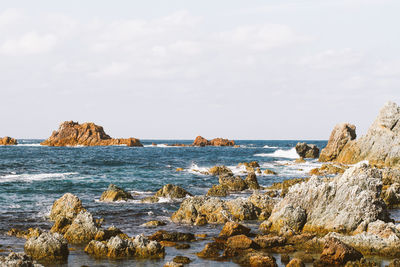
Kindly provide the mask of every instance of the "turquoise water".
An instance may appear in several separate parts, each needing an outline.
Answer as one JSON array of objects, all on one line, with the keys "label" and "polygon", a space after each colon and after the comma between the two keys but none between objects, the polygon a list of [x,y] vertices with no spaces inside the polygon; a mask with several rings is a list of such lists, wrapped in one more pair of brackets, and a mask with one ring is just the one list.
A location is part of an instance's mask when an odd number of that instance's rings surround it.
[{"label": "turquoise water", "polygon": [[[120,146],[104,147],[46,147],[38,145],[41,140],[19,140],[19,146],[0,146],[0,207],[0,248],[15,251],[23,250],[24,239],[9,237],[5,234],[10,228],[20,228],[37,227],[48,229],[52,226],[47,218],[53,202],[67,192],[75,194],[82,200],[85,207],[96,217],[105,218],[105,227],[114,225],[130,236],[142,233],[151,234],[157,230],[140,227],[144,222],[155,219],[168,221],[171,214],[179,208],[180,203],[166,199],[163,203],[149,204],[141,204],[139,199],[151,195],[168,182],[181,186],[194,195],[203,195],[214,184],[218,184],[218,178],[197,173],[195,170],[205,170],[215,165],[225,165],[231,167],[237,175],[246,175],[237,166],[239,162],[258,160],[262,170],[267,168],[276,171],[278,175],[259,175],[258,180],[261,186],[267,186],[275,182],[297,177],[305,177],[310,169],[321,165],[315,160],[309,160],[304,164],[293,164],[293,160],[297,157],[294,147],[298,141],[236,141],[240,148],[226,147],[166,147],[165,144],[183,143],[190,144],[193,140],[141,140],[145,147],[140,148]],[[164,260],[150,261],[110,261],[106,260],[98,261],[84,254],[82,247],[72,251],[67,266],[79,266],[85,264],[91,266],[160,266],[177,255],[187,255],[194,261],[190,266],[237,266],[230,262],[216,262],[200,260],[194,254],[203,248],[206,241],[191,243],[192,249],[180,251],[173,248],[166,248],[167,255]],[[98,202],[100,195],[111,182],[131,192],[134,196],[134,201],[115,203],[106,203]],[[199,233],[206,233],[211,236],[217,234],[221,228],[218,224],[201,227],[178,225],[171,223],[156,229],[161,229]],[[247,197],[252,191],[246,191],[229,197]],[[321,148],[326,145],[326,141],[306,141],[316,144]],[[257,222],[248,222],[250,227],[257,229]],[[175,168],[184,168],[183,172],[177,172]],[[160,145],[156,147],[152,146],[152,141]]]}]

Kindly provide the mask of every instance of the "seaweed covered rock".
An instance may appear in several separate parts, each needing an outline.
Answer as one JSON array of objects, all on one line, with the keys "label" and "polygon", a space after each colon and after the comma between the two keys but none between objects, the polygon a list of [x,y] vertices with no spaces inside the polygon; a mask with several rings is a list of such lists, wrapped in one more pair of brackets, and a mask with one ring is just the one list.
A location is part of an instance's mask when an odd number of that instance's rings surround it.
[{"label": "seaweed covered rock", "polygon": [[80,124],[77,122],[70,121],[66,121],[61,124],[58,131],[54,131],[50,137],[46,140],[41,143],[41,145],[52,146],[75,146],[79,145],[88,146],[100,146],[121,145],[125,145],[131,147],[137,146],[142,147],[143,146],[138,139],[134,138],[122,139],[114,139],[105,133],[103,127],[97,125],[93,123],[86,123]]},{"label": "seaweed covered rock", "polygon": [[170,184],[167,184],[157,191],[155,195],[157,197],[176,198],[184,198],[188,196],[192,196],[192,194],[191,194],[184,189],[182,187]]},{"label": "seaweed covered rock", "polygon": [[50,262],[54,261],[58,262],[62,262],[67,260],[69,252],[68,247],[67,241],[58,233],[54,233],[44,232],[38,237],[32,237],[27,240],[24,246],[25,253],[26,253],[36,260]]},{"label": "seaweed covered rock", "polygon": [[100,201],[109,202],[119,201],[123,200],[125,201],[129,199],[133,199],[132,195],[121,188],[113,184],[110,184],[107,190],[103,192],[100,198]]},{"label": "seaweed covered rock", "polygon": [[301,158],[318,158],[319,154],[319,149],[316,145],[312,144],[308,144],[304,142],[303,143],[299,142],[298,141],[295,148],[297,153],[300,157]]},{"label": "seaweed covered rock", "polygon": [[23,238],[28,239],[32,237],[39,237],[42,232],[42,230],[38,228],[30,228],[26,230],[22,230],[14,228],[11,228],[7,233],[7,235],[12,236],[14,236],[18,238]]},{"label": "seaweed covered rock", "polygon": [[43,267],[43,265],[39,264],[35,261],[29,256],[24,253],[19,253],[11,252],[9,255],[5,256],[0,256],[0,266],[5,267]]},{"label": "seaweed covered rock", "polygon": [[6,136],[7,137],[0,138],[0,145],[17,145],[18,143],[16,139]]},{"label": "seaweed covered rock", "polygon": [[345,171],[342,175],[338,175],[330,181],[326,181],[315,176],[311,177],[309,181],[292,186],[287,194],[274,208],[268,221],[270,224],[270,230],[276,232],[286,231],[290,230],[295,232],[306,231],[320,233],[335,232],[350,233],[356,230],[360,225],[364,225],[379,219],[386,221],[390,221],[386,206],[380,197],[382,186],[380,169],[372,168],[368,164],[360,163]]},{"label": "seaweed covered rock", "polygon": [[65,232],[64,237],[70,243],[76,244],[80,244],[87,243],[94,239],[96,235],[99,230],[98,225],[94,220],[92,214],[86,211],[81,211],[72,222],[67,231]]}]

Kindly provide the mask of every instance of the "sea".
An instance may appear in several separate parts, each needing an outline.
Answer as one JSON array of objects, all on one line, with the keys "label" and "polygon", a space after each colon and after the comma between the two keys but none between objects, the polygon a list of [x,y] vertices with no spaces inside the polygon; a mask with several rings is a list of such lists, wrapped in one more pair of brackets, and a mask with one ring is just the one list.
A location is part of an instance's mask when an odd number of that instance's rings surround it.
[{"label": "sea", "polygon": [[[309,170],[322,166],[316,159],[307,159],[305,163],[295,164],[294,160],[298,157],[294,147],[300,140],[240,140],[235,142],[240,147],[178,147],[169,145],[178,143],[191,144],[193,140],[141,140],[144,147],[111,146],[105,147],[49,147],[40,145],[41,140],[18,140],[19,144],[15,146],[0,146],[0,255],[7,255],[10,251],[21,252],[26,240],[9,236],[5,233],[12,228],[26,229],[30,227],[38,227],[48,231],[52,225],[48,218],[53,202],[69,191],[81,199],[85,208],[92,213],[94,217],[104,219],[103,227],[114,225],[130,236],[141,234],[149,235],[158,230],[177,231],[208,235],[208,239],[190,243],[190,249],[180,250],[166,246],[166,257],[160,260],[144,260],[132,259],[120,260],[96,259],[86,254],[81,246],[69,245],[70,251],[68,262],[63,265],[47,265],[52,266],[162,266],[177,255],[188,256],[192,261],[189,266],[239,266],[231,261],[212,261],[198,258],[195,253],[201,251],[206,243],[211,242],[211,238],[220,232],[222,225],[195,226],[171,223],[170,216],[180,207],[180,202],[172,199],[161,199],[160,203],[146,204],[140,202],[142,198],[152,195],[165,184],[179,185],[194,195],[204,195],[212,185],[217,184],[219,178],[199,173],[217,165],[226,165],[237,175],[246,176],[244,168],[237,165],[241,162],[258,161],[262,170],[269,169],[275,171],[278,175],[257,175],[258,183],[264,187],[293,178],[308,177]],[[121,187],[133,194],[133,200],[110,203],[99,202],[99,198],[111,183]],[[151,220],[161,220],[167,222],[166,226],[147,228],[140,225]],[[227,196],[229,198],[247,198],[253,192],[249,190]],[[242,222],[256,233],[259,221]],[[326,146],[327,141],[308,140],[305,142],[315,144],[321,149]],[[273,254],[279,266],[285,266],[280,261],[280,254]],[[180,167],[184,171],[176,171]]]}]

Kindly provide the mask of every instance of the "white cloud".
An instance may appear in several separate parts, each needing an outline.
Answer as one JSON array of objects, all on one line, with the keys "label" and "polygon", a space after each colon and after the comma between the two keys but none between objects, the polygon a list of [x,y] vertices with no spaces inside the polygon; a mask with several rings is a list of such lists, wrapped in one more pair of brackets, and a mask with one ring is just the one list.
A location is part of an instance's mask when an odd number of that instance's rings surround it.
[{"label": "white cloud", "polygon": [[31,32],[24,34],[18,38],[5,40],[0,46],[0,53],[6,55],[22,55],[35,54],[47,52],[51,50],[56,44],[57,40],[56,36],[52,34],[43,34],[41,35],[36,32]]},{"label": "white cloud", "polygon": [[111,64],[104,66],[101,67],[96,71],[90,74],[90,75],[98,78],[105,77],[111,77],[120,75],[129,71],[130,67],[130,64],[122,62],[111,62]]},{"label": "white cloud", "polygon": [[23,17],[22,13],[19,10],[15,9],[7,9],[1,13],[0,14],[0,27],[7,26],[17,21]]}]

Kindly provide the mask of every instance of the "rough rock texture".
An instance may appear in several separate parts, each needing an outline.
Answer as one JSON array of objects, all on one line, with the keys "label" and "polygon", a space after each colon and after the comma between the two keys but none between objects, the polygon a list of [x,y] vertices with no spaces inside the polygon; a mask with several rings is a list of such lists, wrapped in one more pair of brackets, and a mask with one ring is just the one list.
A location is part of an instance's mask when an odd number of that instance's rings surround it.
[{"label": "rough rock texture", "polygon": [[297,232],[302,230],[316,233],[339,232],[350,233],[356,230],[360,225],[364,225],[379,219],[389,222],[389,217],[385,205],[380,196],[382,186],[381,177],[381,173],[378,169],[372,168],[366,164],[360,163],[345,171],[342,175],[338,175],[330,181],[325,181],[314,175],[308,182],[297,184],[291,187],[285,197],[275,207],[268,221],[270,225],[270,230],[276,232],[285,232],[289,230]]},{"label": "rough rock texture", "polygon": [[54,131],[48,139],[41,143],[41,145],[54,146],[75,146],[79,145],[88,146],[100,146],[121,145],[125,145],[131,147],[136,146],[143,147],[139,140],[135,138],[121,139],[114,139],[112,138],[104,132],[103,127],[97,125],[93,123],[86,123],[80,124],[76,122],[70,121],[66,121],[61,124],[58,131]]},{"label": "rough rock texture", "polygon": [[327,146],[323,149],[322,149],[320,154],[319,161],[324,162],[330,161],[334,161],[338,156],[341,152],[343,148],[347,145],[347,143],[355,139],[356,139],[356,128],[354,125],[346,123],[340,123],[335,126],[330,136]]},{"label": "rough rock texture", "polygon": [[110,184],[107,190],[103,192],[100,198],[100,201],[108,202],[119,201],[124,200],[125,201],[129,199],[133,199],[132,195],[121,188],[113,184]]},{"label": "rough rock texture", "polygon": [[284,237],[275,236],[265,235],[258,235],[254,240],[255,244],[256,242],[258,246],[262,248],[270,248],[282,246],[286,244],[286,238]]},{"label": "rough rock texture", "polygon": [[219,178],[219,184],[225,186],[231,191],[242,191],[248,188],[247,184],[246,183],[242,178],[238,176],[224,175],[220,175]]},{"label": "rough rock texture", "polygon": [[324,164],[319,168],[315,168],[310,171],[310,175],[316,175],[321,176],[332,175],[336,174],[343,173],[347,167],[343,166],[336,166],[332,164]]},{"label": "rough rock texture", "polygon": [[7,137],[0,138],[0,145],[17,145],[18,143],[16,139],[6,136]]},{"label": "rough rock texture", "polygon": [[377,118],[368,130],[366,135],[357,140],[350,141],[345,145],[336,158],[335,161],[348,164],[356,163],[363,160],[367,160],[372,164],[382,166],[400,166],[400,107],[396,104],[388,101],[380,111]]},{"label": "rough rock texture", "polygon": [[389,207],[396,207],[400,205],[400,184],[398,183],[394,183],[382,191],[382,197],[385,202],[388,206]]},{"label": "rough rock texture", "polygon": [[306,178],[296,178],[294,179],[286,180],[280,183],[273,183],[273,185],[267,188],[270,189],[276,189],[281,190],[281,197],[284,197],[287,193],[289,190],[289,188],[296,184],[308,181],[308,179]]},{"label": "rough rock texture", "polygon": [[200,196],[196,196],[184,200],[179,208],[171,217],[172,221],[177,223],[180,222],[190,224],[195,223],[198,218],[204,218],[209,223],[217,223],[221,224],[230,221],[252,220],[257,219],[259,213],[259,209],[246,199],[238,198],[233,200],[225,201],[215,197]]},{"label": "rough rock texture", "polygon": [[208,190],[207,195],[207,196],[222,197],[228,196],[229,195],[229,191],[227,186],[223,185],[214,185]]},{"label": "rough rock texture", "polygon": [[166,224],[165,222],[156,220],[151,220],[153,221],[149,221],[141,225],[141,226],[146,227],[152,227],[165,226]]},{"label": "rough rock texture", "polygon": [[400,267],[400,259],[394,259],[389,263],[388,267]]},{"label": "rough rock texture", "polygon": [[226,175],[233,176],[233,172],[227,167],[223,165],[221,166],[215,166],[209,169],[208,173],[211,175],[217,176],[222,175]]},{"label": "rough rock texture", "polygon": [[70,193],[65,193],[62,197],[55,201],[53,205],[51,210],[50,217],[51,220],[56,220],[58,216],[59,217],[64,217],[70,219],[71,219],[75,218],[78,213],[83,210],[85,210],[82,205],[82,203],[80,199],[76,196]]},{"label": "rough rock texture", "polygon": [[72,222],[68,229],[64,234],[64,238],[68,240],[68,242],[75,244],[80,244],[87,243],[94,239],[99,229],[90,212],[85,211],[81,211]]},{"label": "rough rock texture", "polygon": [[219,237],[230,237],[236,235],[246,235],[250,233],[250,229],[238,223],[234,222],[227,222],[223,227],[219,235]]},{"label": "rough rock texture", "polygon": [[295,258],[291,260],[286,266],[287,267],[304,267],[306,266],[302,260],[297,258]]},{"label": "rough rock texture", "polygon": [[251,239],[245,235],[241,234],[240,235],[236,235],[232,236],[227,239],[226,246],[232,249],[243,249],[254,248],[258,248],[258,245]]},{"label": "rough rock texture", "polygon": [[12,252],[7,256],[0,256],[0,266],[5,267],[43,267],[43,265],[39,264],[32,260],[32,258],[24,253],[18,253]]},{"label": "rough rock texture", "polygon": [[171,232],[170,232],[162,230],[155,232],[154,234],[148,237],[150,241],[151,240],[154,240],[159,242],[162,241],[171,241],[175,242],[188,241],[194,241],[195,239],[195,235],[191,233]]},{"label": "rough rock texture", "polygon": [[278,200],[269,196],[264,194],[254,193],[248,199],[255,207],[259,209],[258,219],[260,220],[264,220],[268,219],[274,207],[278,202]]},{"label": "rough rock texture", "polygon": [[22,230],[14,228],[11,228],[7,233],[7,235],[11,236],[15,236],[15,237],[28,239],[32,237],[39,237],[42,232],[42,230],[38,228],[30,228],[27,230]]},{"label": "rough rock texture", "polygon": [[221,138],[216,138],[209,141],[206,139],[200,136],[197,136],[192,145],[193,146],[198,146],[202,147],[207,146],[234,146],[235,144],[236,143],[232,140],[225,139]]},{"label": "rough rock texture", "polygon": [[312,144],[308,144],[304,142],[302,143],[298,142],[295,148],[298,155],[302,158],[318,158],[319,154],[319,149],[316,145]]},{"label": "rough rock texture", "polygon": [[355,261],[359,260],[364,257],[360,252],[356,250],[352,247],[347,245],[338,239],[333,237],[327,237],[324,247],[320,257],[320,261],[328,265],[335,265],[344,264],[349,261]]},{"label": "rough rock texture", "polygon": [[250,172],[244,180],[245,183],[249,189],[256,190],[260,189],[260,187],[255,173],[254,172]]},{"label": "rough rock texture", "polygon": [[69,253],[67,241],[61,235],[57,233],[52,233],[46,232],[37,237],[32,237],[27,240],[24,246],[25,253],[26,253],[36,260],[45,261],[66,261]]},{"label": "rough rock texture", "polygon": [[176,198],[184,198],[187,196],[192,196],[192,194],[191,194],[184,189],[182,187],[170,184],[167,184],[157,191],[155,195],[157,197]]}]

